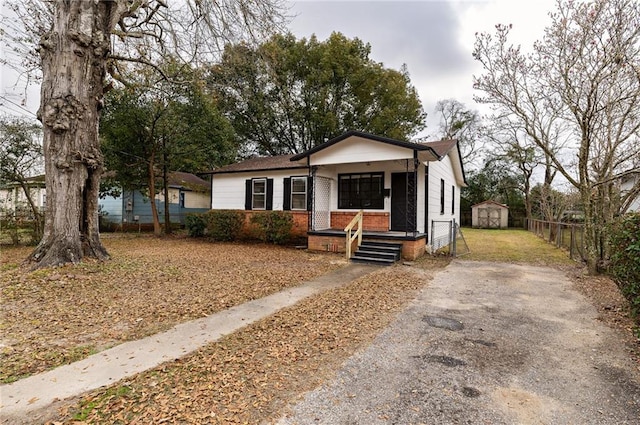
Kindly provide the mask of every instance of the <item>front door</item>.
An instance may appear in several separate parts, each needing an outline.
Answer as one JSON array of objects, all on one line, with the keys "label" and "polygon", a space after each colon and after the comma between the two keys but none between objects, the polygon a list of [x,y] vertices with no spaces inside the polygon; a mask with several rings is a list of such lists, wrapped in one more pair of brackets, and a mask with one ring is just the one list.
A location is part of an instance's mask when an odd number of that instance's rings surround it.
[{"label": "front door", "polygon": [[416,187],[415,173],[392,173],[391,192],[391,231],[399,231],[412,232],[416,230]]}]

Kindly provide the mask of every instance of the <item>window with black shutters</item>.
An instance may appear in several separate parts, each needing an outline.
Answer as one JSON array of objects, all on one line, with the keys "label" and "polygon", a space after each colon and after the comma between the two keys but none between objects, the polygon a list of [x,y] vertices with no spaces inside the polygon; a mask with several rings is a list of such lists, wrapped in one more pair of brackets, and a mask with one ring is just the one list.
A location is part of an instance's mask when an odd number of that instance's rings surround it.
[{"label": "window with black shutters", "polygon": [[245,210],[272,210],[273,200],[273,179],[269,178],[255,178],[246,180],[245,199]]}]

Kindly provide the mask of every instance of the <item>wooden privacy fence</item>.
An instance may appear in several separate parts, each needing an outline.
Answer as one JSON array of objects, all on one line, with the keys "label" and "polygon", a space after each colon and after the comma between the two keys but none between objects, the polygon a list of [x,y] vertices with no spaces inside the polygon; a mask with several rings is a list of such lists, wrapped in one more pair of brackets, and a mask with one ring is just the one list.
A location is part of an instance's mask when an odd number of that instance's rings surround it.
[{"label": "wooden privacy fence", "polygon": [[565,248],[569,253],[571,259],[578,260],[584,260],[584,247],[583,236],[584,232],[582,224],[578,224],[558,222],[552,222],[533,219],[528,219],[528,230],[559,248]]}]

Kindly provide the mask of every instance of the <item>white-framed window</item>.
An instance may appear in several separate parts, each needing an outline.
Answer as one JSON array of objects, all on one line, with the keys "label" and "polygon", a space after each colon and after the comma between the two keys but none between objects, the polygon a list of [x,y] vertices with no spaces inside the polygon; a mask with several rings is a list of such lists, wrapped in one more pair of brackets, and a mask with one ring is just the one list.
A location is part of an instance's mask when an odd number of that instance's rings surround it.
[{"label": "white-framed window", "polygon": [[291,210],[307,210],[307,185],[308,177],[291,177]]},{"label": "white-framed window", "polygon": [[266,210],[266,199],[267,183],[266,179],[252,179],[252,210]]}]

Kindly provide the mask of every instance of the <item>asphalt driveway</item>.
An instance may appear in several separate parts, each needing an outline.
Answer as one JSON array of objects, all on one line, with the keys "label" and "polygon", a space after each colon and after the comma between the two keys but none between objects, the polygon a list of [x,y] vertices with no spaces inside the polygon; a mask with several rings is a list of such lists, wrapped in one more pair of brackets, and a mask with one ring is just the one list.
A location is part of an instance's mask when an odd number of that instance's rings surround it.
[{"label": "asphalt driveway", "polygon": [[640,371],[625,352],[621,336],[597,320],[597,312],[560,271],[550,268],[482,262],[455,261],[433,280],[385,332],[369,347],[346,362],[334,380],[305,396],[278,424],[635,424],[640,424]]}]

